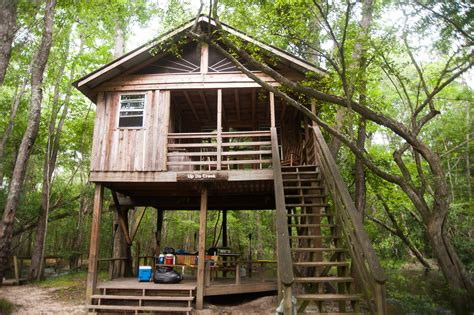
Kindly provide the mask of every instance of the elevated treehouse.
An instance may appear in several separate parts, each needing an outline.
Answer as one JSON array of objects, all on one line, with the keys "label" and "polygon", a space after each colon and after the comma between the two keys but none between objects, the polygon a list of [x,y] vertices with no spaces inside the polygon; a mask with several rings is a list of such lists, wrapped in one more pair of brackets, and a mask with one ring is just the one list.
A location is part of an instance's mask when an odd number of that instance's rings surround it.
[{"label": "elevated treehouse", "polygon": [[[123,309],[123,303],[113,302],[124,298],[106,294],[107,284],[97,285],[98,243],[104,186],[113,192],[116,210],[140,206],[154,207],[159,210],[200,210],[199,255],[195,284],[185,288],[198,309],[202,308],[204,296],[258,291],[254,285],[215,290],[205,280],[209,272],[204,263],[207,210],[253,210],[276,209],[277,257],[278,281],[270,286],[260,286],[262,291],[277,289],[285,302],[285,313],[289,312],[292,294],[296,296],[302,312],[309,302],[315,302],[320,312],[325,312],[328,305],[335,306],[342,312],[359,312],[385,313],[384,286],[385,278],[345,186],[318,127],[305,119],[298,111],[282,102],[236,68],[234,64],[212,47],[187,37],[187,32],[195,25],[193,21],[123,56],[75,82],[75,86],[97,105],[89,180],[96,184],[89,264],[87,295],[90,311]],[[224,24],[223,31],[259,47],[265,60],[282,75],[296,81],[304,79],[307,72],[324,77],[324,71],[299,58],[260,42]],[[191,311],[191,302],[184,308],[171,308],[159,305],[160,298],[147,297],[145,291],[154,289],[146,287],[142,297],[128,297],[132,302],[129,309],[135,311]],[[206,17],[199,17],[200,30],[214,29],[216,22]],[[266,74],[250,68],[260,79],[275,86],[280,85]],[[121,227],[128,233],[126,221]]]}]

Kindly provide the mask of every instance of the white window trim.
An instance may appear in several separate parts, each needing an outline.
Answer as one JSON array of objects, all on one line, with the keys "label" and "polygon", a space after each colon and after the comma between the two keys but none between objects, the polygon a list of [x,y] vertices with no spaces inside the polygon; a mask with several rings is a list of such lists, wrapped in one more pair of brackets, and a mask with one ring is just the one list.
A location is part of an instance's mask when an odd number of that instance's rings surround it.
[{"label": "white window trim", "polygon": [[[119,129],[144,129],[145,127],[145,121],[147,105],[147,93],[145,92],[129,92],[125,93],[120,93],[119,96],[118,108],[116,125],[118,130]],[[119,122],[120,124],[120,113],[122,112],[121,105],[122,101],[121,97],[126,95],[143,95],[144,97],[144,108],[142,109],[133,109],[123,110],[129,112],[137,111],[135,112],[143,111],[143,115],[130,115],[126,117],[143,117],[142,124],[142,126],[136,126],[120,127]]]}]

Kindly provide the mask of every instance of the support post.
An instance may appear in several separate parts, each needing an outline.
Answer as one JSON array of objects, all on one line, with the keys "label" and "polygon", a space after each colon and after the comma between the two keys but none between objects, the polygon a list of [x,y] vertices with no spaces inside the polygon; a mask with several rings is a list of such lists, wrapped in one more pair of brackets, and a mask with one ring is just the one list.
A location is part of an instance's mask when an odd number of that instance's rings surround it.
[{"label": "support post", "polygon": [[222,151],[222,89],[218,89],[217,94],[217,166],[217,170],[221,170],[222,166],[221,164],[222,162],[222,155],[221,157]]},{"label": "support post", "polygon": [[14,272],[15,276],[15,284],[19,285],[20,283],[20,272],[18,264],[18,259],[16,255],[14,256],[13,257]]},{"label": "support post", "polygon": [[283,300],[284,300],[283,305],[284,303],[284,315],[291,315],[292,313],[292,288],[293,287],[284,285]]},{"label": "support post", "polygon": [[208,192],[206,186],[202,186],[201,191],[200,216],[199,242],[198,267],[197,281],[196,300],[196,309],[199,310],[203,308],[204,291],[205,283],[205,263],[206,254],[205,256],[206,237],[207,215]]},{"label": "support post", "polygon": [[163,223],[164,211],[159,209],[158,211],[157,209],[157,228],[155,238],[155,255],[157,258],[160,254],[161,250],[161,240]]},{"label": "support post", "polygon": [[271,127],[275,127],[276,126],[275,117],[275,108],[274,93],[272,92],[269,93],[270,103],[270,111]]},{"label": "support post", "polygon": [[97,183],[95,187],[94,199],[93,214],[91,226],[91,232],[90,247],[88,263],[87,288],[86,286],[86,303],[89,304],[92,302],[91,297],[95,291],[97,280],[98,259],[99,249],[100,225],[100,221],[103,204],[103,197],[104,189],[103,184]]},{"label": "support post", "polygon": [[201,73],[203,73],[203,74],[208,72],[208,63],[209,51],[209,47],[207,43],[203,43],[202,41],[201,46],[201,54],[200,65]]},{"label": "support post", "polygon": [[[228,245],[227,239],[228,241],[227,234],[227,210],[223,210],[222,213],[223,217],[222,226],[222,247],[227,247]],[[225,255],[223,258],[224,264],[223,277],[225,278],[227,274],[226,270],[227,264],[227,258]]]}]

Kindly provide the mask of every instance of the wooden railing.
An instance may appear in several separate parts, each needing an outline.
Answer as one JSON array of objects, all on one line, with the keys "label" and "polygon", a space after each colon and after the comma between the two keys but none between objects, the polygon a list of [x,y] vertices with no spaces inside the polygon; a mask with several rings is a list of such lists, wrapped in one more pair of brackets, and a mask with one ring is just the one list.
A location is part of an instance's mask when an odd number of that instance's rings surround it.
[{"label": "wooden railing", "polygon": [[168,141],[167,166],[169,171],[208,171],[221,170],[244,169],[258,169],[269,168],[271,165],[271,144],[269,131],[248,131],[242,132],[232,132],[186,133],[168,133]]},{"label": "wooden railing", "polygon": [[294,281],[293,267],[287,221],[287,215],[281,167],[277,133],[276,128],[272,127],[271,130],[272,156],[272,163],[274,178],[275,199],[276,207],[276,221],[277,243],[277,250],[278,272],[279,280],[283,287],[284,314],[291,314],[292,300],[292,285]]},{"label": "wooden railing", "polygon": [[385,301],[385,290],[384,285],[386,281],[386,277],[372,246],[370,240],[363,227],[359,212],[357,211],[347,188],[339,172],[335,161],[326,143],[318,126],[312,126],[313,132],[313,144],[315,153],[312,157],[318,161],[315,161],[319,165],[327,187],[334,201],[336,216],[341,225],[344,236],[352,259],[352,263],[355,272],[354,275],[360,286],[372,314],[386,314],[387,312]]}]

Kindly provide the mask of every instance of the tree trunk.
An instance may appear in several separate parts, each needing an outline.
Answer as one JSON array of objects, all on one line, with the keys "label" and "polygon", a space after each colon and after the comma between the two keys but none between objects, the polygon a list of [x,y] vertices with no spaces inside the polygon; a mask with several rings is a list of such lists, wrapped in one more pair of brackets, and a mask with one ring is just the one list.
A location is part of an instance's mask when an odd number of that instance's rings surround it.
[{"label": "tree trunk", "polygon": [[457,314],[469,314],[469,310],[474,309],[474,287],[472,284],[470,276],[461,262],[450,241],[447,235],[447,227],[446,216],[442,217],[437,215],[432,215],[427,225],[427,234],[434,254],[452,292],[452,302],[456,309]]},{"label": "tree trunk", "polygon": [[[359,211],[361,220],[363,221],[366,204],[366,179],[364,166],[363,161],[356,157],[354,168],[354,177],[355,185],[354,196],[355,208]],[[359,123],[358,128],[357,146],[360,150],[364,151],[365,147],[366,131],[366,124],[365,120],[362,116]]]},{"label": "tree trunk", "polygon": [[0,144],[0,190],[3,185],[3,162],[6,146],[14,126],[14,123],[21,100],[25,92],[26,88],[26,80],[22,80],[24,81],[18,91],[18,87],[12,100],[12,104],[10,114],[9,121],[5,130],[4,131]]},{"label": "tree trunk", "polygon": [[4,79],[11,55],[11,50],[14,37],[16,30],[17,0],[0,0],[0,85],[3,84]]},{"label": "tree trunk", "polygon": [[[48,136],[43,169],[43,178],[41,199],[40,206],[40,215],[38,220],[38,224],[36,232],[35,245],[32,255],[32,259],[28,279],[31,280],[41,280],[44,275],[44,253],[47,234],[49,210],[50,210],[50,196],[52,177],[56,164],[59,147],[59,141],[62,129],[68,110],[67,104],[65,104],[57,128],[56,126],[57,116],[60,110],[59,99],[61,83],[63,76],[69,53],[69,42],[67,42],[66,50],[63,56],[63,60],[60,66],[56,81],[50,120],[48,130]],[[71,92],[70,87],[66,96],[65,103],[67,102]]]},{"label": "tree trunk", "polygon": [[21,143],[11,181],[0,228],[0,284],[2,284],[5,270],[10,252],[13,228],[17,209],[29,158],[38,133],[41,114],[43,76],[52,43],[52,39],[54,23],[54,11],[56,0],[47,0],[44,18],[44,29],[40,45],[33,59],[31,74],[31,97],[28,124]]}]

